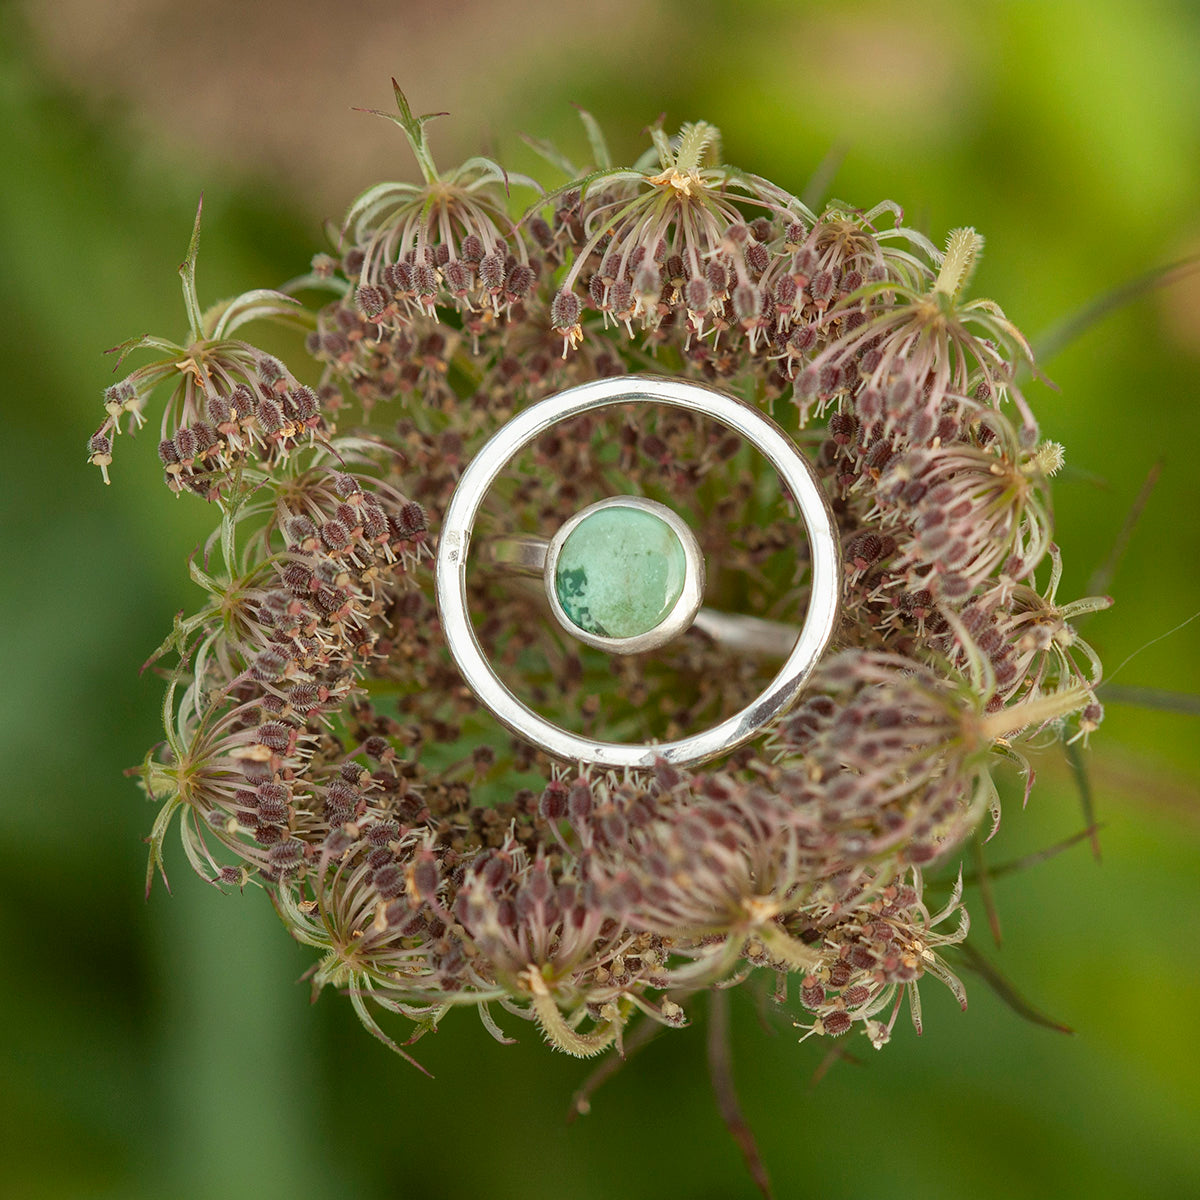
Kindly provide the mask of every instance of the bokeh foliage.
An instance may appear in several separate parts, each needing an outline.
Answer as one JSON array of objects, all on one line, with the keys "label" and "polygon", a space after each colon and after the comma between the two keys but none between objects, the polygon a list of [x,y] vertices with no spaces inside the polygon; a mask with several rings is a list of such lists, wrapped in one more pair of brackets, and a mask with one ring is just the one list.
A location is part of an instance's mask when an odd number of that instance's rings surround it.
[{"label": "bokeh foliage", "polygon": [[[6,782],[0,813],[3,1016],[0,1193],[26,1197],[336,1194],[367,1197],[720,1197],[752,1194],[706,1088],[702,1028],[661,1037],[597,1095],[593,1114],[568,1129],[563,1117],[584,1069],[535,1043],[498,1047],[465,1013],[419,1047],[434,1082],[407,1069],[359,1030],[346,1004],[307,1005],[307,954],[287,941],[261,893],[220,897],[174,859],[173,892],[141,902],[142,844],[152,813],[122,773],[156,736],[159,681],[135,674],[177,610],[195,602],[182,561],[208,525],[199,505],[162,496],[151,438],[122,447],[110,490],[83,461],[109,371],[98,350],[150,329],[171,334],[183,323],[176,276],[198,191],[207,191],[200,287],[208,299],[295,275],[321,245],[320,217],[269,181],[130,136],[130,113],[82,80],[56,77],[10,9],[0,15],[0,360],[3,364],[3,718],[0,723]],[[649,7],[672,38],[647,43],[636,24],[605,31],[592,62],[547,63],[535,93],[481,73],[478,112],[457,112],[444,144],[490,128],[521,166],[515,129],[580,145],[572,100],[600,114],[617,148],[641,150],[635,132],[658,113],[721,123],[728,159],[800,190],[832,149],[845,153],[831,191],[857,204],[893,197],[933,236],[970,222],[989,238],[977,284],[1034,335],[1120,282],[1200,248],[1200,20],[1186,3],[930,5],[909,21],[884,4],[664,3]],[[1190,1115],[1200,1109],[1200,1072],[1189,1029],[1200,995],[1194,963],[1200,814],[1196,717],[1112,704],[1089,761],[1105,856],[1098,866],[1083,847],[996,884],[1006,941],[995,951],[979,918],[972,936],[1032,1001],[1078,1031],[1070,1038],[1022,1022],[970,976],[971,1011],[931,993],[923,1039],[906,1032],[879,1057],[865,1043],[810,1090],[824,1046],[797,1046],[788,1020],[737,995],[733,1050],[744,1101],[781,1196],[1175,1196],[1200,1190]],[[1150,468],[1161,458],[1164,470],[1110,587],[1118,605],[1087,628],[1111,669],[1145,645],[1116,682],[1195,692],[1200,622],[1147,646],[1196,611],[1200,536],[1191,453],[1200,433],[1197,295],[1183,286],[1135,302],[1078,339],[1046,368],[1061,391],[1031,391],[1045,434],[1066,444],[1069,468],[1055,486],[1059,539],[1069,550],[1062,597],[1078,596],[1107,557]],[[1084,823],[1068,770],[1050,751],[1027,813],[1010,807],[993,857],[999,861],[1054,843]],[[387,80],[361,79],[362,104],[383,103]]]}]

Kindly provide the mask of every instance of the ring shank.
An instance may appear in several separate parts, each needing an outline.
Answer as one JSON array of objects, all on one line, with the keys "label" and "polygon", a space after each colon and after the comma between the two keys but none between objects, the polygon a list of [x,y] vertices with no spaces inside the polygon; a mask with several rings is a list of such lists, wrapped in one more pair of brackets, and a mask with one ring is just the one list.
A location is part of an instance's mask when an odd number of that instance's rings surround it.
[{"label": "ring shank", "polygon": [[505,566],[522,574],[542,576],[550,543],[547,539],[534,535],[508,535],[490,539],[485,545],[486,558],[496,564]]}]

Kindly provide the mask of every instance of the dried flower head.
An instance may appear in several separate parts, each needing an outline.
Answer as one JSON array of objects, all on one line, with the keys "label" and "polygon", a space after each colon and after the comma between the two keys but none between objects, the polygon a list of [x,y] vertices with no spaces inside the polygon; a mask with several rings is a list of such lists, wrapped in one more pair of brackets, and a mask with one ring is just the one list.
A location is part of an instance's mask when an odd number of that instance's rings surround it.
[{"label": "dried flower head", "polygon": [[[167,672],[166,742],[147,756],[141,780],[162,806],[151,837],[150,875],[163,868],[163,841],[176,816],[190,864],[214,885],[262,885],[292,934],[319,952],[311,984],[345,990],[369,1029],[407,1056],[377,1022],[380,1008],[432,1030],[450,1009],[470,1005],[500,1041],[512,1020],[532,1022],[555,1048],[584,1057],[620,1042],[635,1017],[678,1027],[695,993],[772,972],[782,1002],[794,977],[807,1034],[841,1035],[858,1024],[875,1047],[887,1043],[904,997],[920,1029],[919,980],[929,974],[966,997],[944,954],[967,934],[960,887],[927,882],[1000,807],[993,771],[1007,761],[1029,774],[1019,743],[1048,727],[1078,737],[1097,727],[1100,662],[1071,624],[1107,600],[1056,601],[1062,558],[1052,543],[1049,485],[1062,448],[1043,442],[1013,381],[1029,345],[992,301],[963,299],[983,239],[969,228],[951,233],[945,254],[903,224],[895,204],[810,211],[781,186],[722,164],[714,126],[650,127],[651,150],[629,168],[616,166],[588,114],[594,167],[585,171],[541,147],[572,179],[511,221],[509,174],[489,159],[436,169],[418,118],[397,87],[398,118],[423,179],[371,188],[352,204],[336,248],[286,291],[254,291],[202,314],[194,290],[198,221],[182,276],[190,332],[181,344],[151,336],[122,348],[157,356],[104,394],[105,419],[87,449],[106,476],[120,419],[140,425],[154,389],[167,385],[159,449],[167,485],[213,504],[215,532],[190,569],[205,598],[155,653]],[[692,771],[583,772],[566,768],[500,730],[463,686],[443,645],[431,589],[430,552],[458,475],[484,439],[525,404],[569,385],[634,369],[713,381],[796,418],[790,432],[811,455],[837,515],[846,575],[839,640],[801,702],[756,746]],[[708,552],[713,604],[774,617],[804,610],[810,557],[786,496],[729,432],[698,416],[643,408],[584,417],[544,435],[502,480],[481,522],[497,532],[544,532],[603,495],[642,494],[667,501],[696,528]],[[611,664],[549,623],[537,590],[483,562],[468,580],[482,642],[530,702],[577,728],[632,741],[674,736],[748,702],[769,678],[770,664],[734,655],[696,630],[656,653]],[[291,367],[232,335],[258,317],[302,323],[310,362]],[[312,313],[288,293],[315,285],[334,294]]]},{"label": "dried flower head", "polygon": [[354,296],[361,315],[380,325],[421,315],[432,315],[439,304],[451,304],[463,313],[485,313],[495,317],[512,306],[536,282],[521,241],[512,237],[512,225],[506,214],[506,198],[510,181],[538,186],[523,176],[512,176],[490,159],[476,157],[443,174],[436,169],[423,126],[437,114],[414,117],[402,90],[392,80],[399,114],[378,113],[402,128],[424,177],[422,184],[386,183],[373,186],[353,202],[343,225],[341,247],[346,274],[358,278]]}]

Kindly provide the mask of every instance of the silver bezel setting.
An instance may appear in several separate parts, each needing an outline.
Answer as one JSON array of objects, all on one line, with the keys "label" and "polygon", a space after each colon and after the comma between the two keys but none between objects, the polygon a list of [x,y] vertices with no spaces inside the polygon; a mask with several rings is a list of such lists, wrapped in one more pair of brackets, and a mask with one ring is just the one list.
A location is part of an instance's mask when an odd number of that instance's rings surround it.
[{"label": "silver bezel setting", "polygon": [[[578,641],[615,654],[635,654],[658,648],[686,631],[694,621],[702,603],[705,580],[705,561],[698,542],[691,528],[669,507],[646,498],[634,496],[617,496],[604,499],[579,511],[562,525],[547,547],[543,576],[545,589],[551,609],[558,623]],[[675,533],[683,549],[685,569],[683,588],[674,606],[653,629],[636,636],[616,638],[594,634],[579,627],[565,611],[558,597],[556,577],[558,559],[569,536],[590,515],[607,508],[628,508],[648,513],[663,521]]]},{"label": "silver bezel setting", "polygon": [[[649,376],[623,376],[592,381],[549,397],[518,413],[492,436],[462,473],[443,518],[435,567],[438,610],[448,648],[472,692],[506,728],[559,760],[612,768],[648,768],[660,760],[684,767],[727,753],[752,737],[794,703],[833,634],[839,616],[841,577],[839,542],[829,504],[813,470],[787,434],[759,410],[729,394],[696,382]],[[600,409],[637,402],[660,404],[702,414],[745,436],[778,472],[797,507],[808,536],[811,565],[809,602],[803,625],[788,656],[768,686],[751,704],[710,728],[678,740],[646,744],[606,742],[570,732],[539,715],[517,698],[505,685],[483,653],[471,621],[467,603],[466,570],[474,522],[487,492],[512,457],[561,420]]]}]

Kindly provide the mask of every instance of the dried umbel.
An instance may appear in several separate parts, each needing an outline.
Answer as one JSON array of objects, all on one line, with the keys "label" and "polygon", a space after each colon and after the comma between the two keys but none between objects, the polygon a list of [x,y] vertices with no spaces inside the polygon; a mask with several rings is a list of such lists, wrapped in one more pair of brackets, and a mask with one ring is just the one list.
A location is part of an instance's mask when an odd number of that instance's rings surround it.
[{"label": "dried umbel", "polygon": [[[159,444],[166,485],[211,503],[217,529],[190,569],[206,600],[159,648],[167,669],[166,740],[146,758],[141,780],[162,807],[151,838],[151,878],[176,817],[191,865],[216,885],[261,885],[293,935],[319,951],[312,986],[343,989],[374,1033],[380,1008],[410,1018],[417,1037],[466,1004],[501,1041],[509,1016],[532,1021],[558,1050],[586,1057],[620,1042],[634,1018],[680,1026],[692,994],[770,972],[809,1034],[839,1035],[857,1026],[883,1046],[905,996],[919,1028],[918,982],[930,974],[966,997],[941,952],[967,935],[959,888],[928,898],[926,878],[1000,809],[992,771],[1038,732],[1079,737],[1097,727],[1100,662],[1070,623],[1105,600],[1060,603],[1048,484],[1063,451],[1039,438],[1015,379],[1029,346],[995,303],[965,297],[981,238],[957,229],[943,255],[888,202],[865,211],[839,203],[813,213],[784,188],[722,163],[713,126],[653,127],[646,157],[618,169],[589,117],[593,164],[581,168],[544,148],[570,181],[550,192],[481,158],[441,172],[400,92],[398,123],[416,152],[423,182],[378,185],[353,202],[334,254],[317,254],[309,275],[201,312],[194,286],[198,228],[182,273],[190,328],[182,343],[150,336],[124,347],[156,356],[106,393],[106,419],[88,449],[107,476],[122,423],[141,425],[152,391],[170,384]],[[709,381],[769,410],[812,458],[834,507],[845,567],[842,623],[803,700],[755,745],[693,770],[572,770],[504,734],[461,683],[440,636],[429,568],[441,517],[462,467],[495,428],[533,401],[575,383],[635,371]],[[543,436],[497,484],[482,522],[494,533],[550,533],[575,511],[610,494],[639,494],[671,504],[695,529],[709,559],[710,602],[730,611],[794,620],[805,604],[810,555],[786,495],[739,439],[695,414],[643,407],[578,419]],[[555,627],[537,590],[483,562],[468,578],[480,639],[514,688],[557,722],[616,741],[676,737],[748,703],[772,672],[693,631],[655,653],[612,662]],[[302,325],[310,361],[287,365],[239,337],[252,318]]]}]

